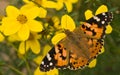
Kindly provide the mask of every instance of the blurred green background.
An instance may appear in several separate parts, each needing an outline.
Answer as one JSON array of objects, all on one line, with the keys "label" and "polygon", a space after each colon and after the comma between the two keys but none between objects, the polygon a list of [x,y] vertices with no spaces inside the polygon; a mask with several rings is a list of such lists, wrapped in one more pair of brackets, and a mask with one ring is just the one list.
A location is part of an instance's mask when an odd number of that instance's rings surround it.
[{"label": "blurred green background", "polygon": [[[82,70],[73,71],[69,70],[63,70],[59,72],[60,74],[61,75],[120,75],[120,0],[78,0],[80,1],[76,4],[74,4],[74,8],[72,13],[69,14],[74,18],[77,24],[80,21],[85,21],[84,12],[88,9],[92,10],[94,13],[99,6],[104,4],[108,6],[109,11],[112,11],[114,15],[114,18],[111,24],[111,25],[113,29],[112,33],[108,35],[106,35],[104,47],[105,47],[105,52],[97,57],[97,63],[95,68],[86,68]],[[5,66],[7,65],[4,66],[4,62],[7,63],[8,63],[16,67],[16,68],[19,67],[20,63],[21,65],[22,63],[23,62],[19,63],[20,59],[18,59],[17,54],[16,52],[12,50],[11,46],[5,42],[1,43],[0,44],[0,75],[17,75],[16,73],[7,67],[11,67],[9,65]],[[23,0],[0,0],[0,6],[2,6],[2,1],[6,1],[8,3],[6,4],[11,4],[19,7],[19,6],[23,4],[22,1]],[[4,7],[0,7],[0,14],[6,14],[3,12]],[[30,61],[34,55],[30,57],[29,58]],[[32,67],[33,71],[35,68],[36,67]],[[32,65],[34,65],[33,62]],[[23,67],[25,67],[24,64]],[[23,69],[22,67],[21,70]]]}]

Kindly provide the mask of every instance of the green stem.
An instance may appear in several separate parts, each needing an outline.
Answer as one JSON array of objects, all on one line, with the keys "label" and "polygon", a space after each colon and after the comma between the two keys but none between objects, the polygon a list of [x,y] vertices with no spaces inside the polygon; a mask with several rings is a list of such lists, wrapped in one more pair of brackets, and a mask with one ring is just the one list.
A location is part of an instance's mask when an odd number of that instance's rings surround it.
[{"label": "green stem", "polygon": [[32,74],[29,64],[27,60],[26,47],[26,40],[25,43],[25,57],[23,58],[25,62],[29,75],[33,75]]},{"label": "green stem", "polygon": [[31,75],[31,71],[28,61],[27,63],[27,59],[24,57],[23,59],[26,65],[27,70],[29,74],[27,75]]}]

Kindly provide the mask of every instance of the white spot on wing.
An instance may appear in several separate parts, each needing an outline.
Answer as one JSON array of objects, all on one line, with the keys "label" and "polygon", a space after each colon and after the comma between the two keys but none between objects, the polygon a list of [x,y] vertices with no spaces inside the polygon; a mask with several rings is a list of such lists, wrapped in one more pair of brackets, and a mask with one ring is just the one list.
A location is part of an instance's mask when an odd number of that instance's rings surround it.
[{"label": "white spot on wing", "polygon": [[96,16],[92,17],[98,22],[101,21],[99,20],[101,19]]},{"label": "white spot on wing", "polygon": [[53,64],[51,61],[49,65],[52,66]]},{"label": "white spot on wing", "polygon": [[49,67],[49,65],[46,66]]},{"label": "white spot on wing", "polygon": [[65,69],[66,69],[66,67],[62,68]]},{"label": "white spot on wing", "polygon": [[105,24],[105,21],[100,22],[103,24]]},{"label": "white spot on wing", "polygon": [[47,55],[48,60],[50,61],[51,59],[49,52]]},{"label": "white spot on wing", "polygon": [[102,13],[102,15],[107,15],[104,13]]},{"label": "white spot on wing", "polygon": [[46,65],[43,66],[46,67]]},{"label": "white spot on wing", "polygon": [[98,18],[96,16],[92,17],[96,20]]},{"label": "white spot on wing", "polygon": [[105,16],[106,18],[108,17],[106,16]]},{"label": "white spot on wing", "polygon": [[95,20],[98,22],[101,20],[98,18]]},{"label": "white spot on wing", "polygon": [[44,65],[44,61],[43,60],[41,64]]},{"label": "white spot on wing", "polygon": [[106,21],[107,21],[106,17],[105,20]]}]

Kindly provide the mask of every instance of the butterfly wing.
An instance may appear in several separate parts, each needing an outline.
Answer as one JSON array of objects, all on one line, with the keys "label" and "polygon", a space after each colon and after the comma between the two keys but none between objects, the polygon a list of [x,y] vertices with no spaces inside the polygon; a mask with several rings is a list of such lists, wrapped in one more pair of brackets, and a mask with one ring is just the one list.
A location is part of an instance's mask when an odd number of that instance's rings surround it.
[{"label": "butterfly wing", "polygon": [[113,18],[113,16],[111,12],[105,12],[94,16],[86,21],[85,23],[81,25],[80,29],[83,31],[85,31],[83,32],[91,37],[95,37],[93,38],[99,39],[104,38],[106,27],[112,20]]},{"label": "butterfly wing", "polygon": [[111,12],[104,12],[106,13],[102,13],[95,16],[86,21],[86,22],[79,27],[74,30],[73,32],[67,31],[65,31],[65,32],[67,36],[67,37],[60,41],[60,43],[50,50],[46,56],[44,58],[40,65],[40,70],[45,72],[50,70],[56,67],[57,68],[62,68],[60,69],[68,68],[72,70],[77,70],[75,69],[83,68],[87,65],[88,65],[90,61],[96,57],[99,53],[100,52],[103,45],[103,38],[105,34],[106,27],[109,23],[110,22],[111,22],[113,17]]},{"label": "butterfly wing", "polygon": [[40,70],[45,72],[51,70],[56,67],[57,68],[61,68],[62,69],[66,68],[66,67],[68,64],[68,53],[66,49],[64,48],[62,44],[57,44],[59,45],[54,45],[56,46],[52,48],[44,58],[40,65]]},{"label": "butterfly wing", "polygon": [[[88,50],[89,54],[89,58],[84,57],[82,56],[78,57],[76,53],[72,52],[70,52],[70,58],[69,67],[68,68],[72,70],[82,69],[83,68],[87,66],[87,64],[88,66],[90,62],[97,57],[97,56],[101,51],[102,45],[103,47],[103,43],[102,39],[98,40],[99,39],[91,39],[93,38],[89,39],[88,44],[89,45]],[[79,54],[81,54],[80,52]]]}]

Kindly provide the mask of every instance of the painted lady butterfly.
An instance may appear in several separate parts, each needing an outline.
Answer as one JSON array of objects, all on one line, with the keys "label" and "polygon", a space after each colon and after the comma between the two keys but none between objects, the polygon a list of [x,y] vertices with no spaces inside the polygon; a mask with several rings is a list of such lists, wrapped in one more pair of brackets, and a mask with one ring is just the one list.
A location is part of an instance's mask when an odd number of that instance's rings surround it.
[{"label": "painted lady butterfly", "polygon": [[56,67],[57,68],[64,69],[68,68],[72,70],[81,69],[88,65],[91,60],[93,60],[101,51],[101,49],[103,45],[103,40],[105,36],[105,34],[106,26],[111,22],[113,17],[111,12],[106,12],[99,14],[89,19],[85,22],[79,27],[78,27],[72,32],[68,30],[65,30],[65,34],[68,36],[63,39],[56,45],[52,48],[44,58],[40,65],[40,70],[45,72],[50,70]]}]

